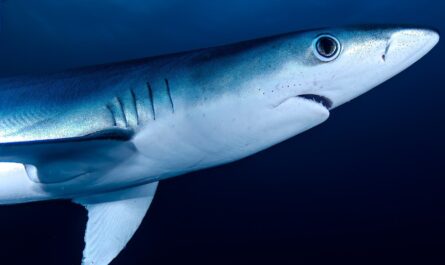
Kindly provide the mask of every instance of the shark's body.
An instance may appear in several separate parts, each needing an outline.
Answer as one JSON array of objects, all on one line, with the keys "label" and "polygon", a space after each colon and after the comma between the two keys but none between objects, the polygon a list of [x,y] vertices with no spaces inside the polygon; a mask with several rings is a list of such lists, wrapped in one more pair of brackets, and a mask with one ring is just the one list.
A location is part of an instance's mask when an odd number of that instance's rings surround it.
[{"label": "shark's body", "polygon": [[396,27],[328,29],[302,32],[227,46],[112,65],[106,65],[44,76],[11,77],[0,80],[0,178],[0,203],[6,204],[55,199],[71,199],[86,206],[89,212],[89,220],[85,237],[84,264],[107,264],[120,252],[139,225],[149,206],[159,180],[180,175],[188,172],[226,163],[251,155],[319,124],[328,118],[329,110],[367,91],[398,73],[426,54],[439,40],[438,34],[431,30]]}]

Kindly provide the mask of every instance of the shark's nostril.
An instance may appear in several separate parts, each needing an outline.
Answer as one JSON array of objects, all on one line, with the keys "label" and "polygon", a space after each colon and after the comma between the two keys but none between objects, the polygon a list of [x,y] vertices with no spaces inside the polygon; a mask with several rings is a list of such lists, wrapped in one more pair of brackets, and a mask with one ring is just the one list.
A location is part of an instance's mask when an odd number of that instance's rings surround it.
[{"label": "shark's nostril", "polygon": [[393,40],[389,39],[386,45],[384,53],[382,56],[382,59],[385,63],[386,61],[388,52],[390,48],[392,41]]}]

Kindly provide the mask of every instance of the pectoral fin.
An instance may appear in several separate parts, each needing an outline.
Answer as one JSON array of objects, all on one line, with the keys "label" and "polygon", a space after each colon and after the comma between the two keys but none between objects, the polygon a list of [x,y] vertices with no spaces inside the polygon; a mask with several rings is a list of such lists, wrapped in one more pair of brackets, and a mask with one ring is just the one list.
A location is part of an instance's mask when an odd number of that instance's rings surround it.
[{"label": "pectoral fin", "polygon": [[156,182],[119,191],[101,194],[83,198],[76,199],[75,202],[84,205],[88,212],[88,220],[85,235],[85,248],[83,254],[82,265],[107,265],[115,258],[126,245],[133,235],[141,223],[153,199],[158,183]]},{"label": "pectoral fin", "polygon": [[42,184],[49,184],[60,183],[112,166],[121,161],[131,156],[136,150],[130,140],[132,135],[132,131],[120,129],[107,130],[81,137],[61,139],[44,140],[25,142],[0,143],[0,162],[10,162],[24,164],[29,178],[34,182]]}]

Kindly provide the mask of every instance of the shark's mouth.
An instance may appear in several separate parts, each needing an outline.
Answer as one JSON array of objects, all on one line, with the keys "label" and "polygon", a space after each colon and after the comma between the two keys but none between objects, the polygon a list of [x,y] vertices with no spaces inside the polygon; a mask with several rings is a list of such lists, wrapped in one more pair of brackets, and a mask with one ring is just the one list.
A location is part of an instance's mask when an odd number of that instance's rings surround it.
[{"label": "shark's mouth", "polygon": [[332,101],[328,98],[323,96],[312,94],[303,94],[305,95],[300,95],[297,97],[303,98],[307,100],[310,100],[322,105],[323,106],[327,109],[331,109],[333,105]]}]

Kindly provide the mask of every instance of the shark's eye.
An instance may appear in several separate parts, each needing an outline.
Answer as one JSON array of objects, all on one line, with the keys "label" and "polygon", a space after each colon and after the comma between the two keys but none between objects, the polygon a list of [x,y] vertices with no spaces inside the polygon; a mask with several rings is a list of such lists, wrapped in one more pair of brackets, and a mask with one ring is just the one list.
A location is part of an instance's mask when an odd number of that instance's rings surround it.
[{"label": "shark's eye", "polygon": [[313,51],[316,57],[320,60],[324,62],[329,62],[337,58],[340,53],[341,49],[341,45],[340,43],[334,36],[326,34],[322,34],[315,39],[313,43]]}]

